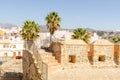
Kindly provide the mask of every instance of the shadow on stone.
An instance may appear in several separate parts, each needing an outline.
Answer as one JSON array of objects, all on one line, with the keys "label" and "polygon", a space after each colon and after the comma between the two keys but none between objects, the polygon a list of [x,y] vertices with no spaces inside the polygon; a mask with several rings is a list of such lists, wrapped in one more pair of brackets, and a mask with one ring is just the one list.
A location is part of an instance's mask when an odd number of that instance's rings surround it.
[{"label": "shadow on stone", "polygon": [[0,65],[4,64],[2,63],[4,62],[0,61]]},{"label": "shadow on stone", "polygon": [[23,76],[23,74],[21,73],[11,72],[7,72],[2,75],[0,80],[22,80]]}]

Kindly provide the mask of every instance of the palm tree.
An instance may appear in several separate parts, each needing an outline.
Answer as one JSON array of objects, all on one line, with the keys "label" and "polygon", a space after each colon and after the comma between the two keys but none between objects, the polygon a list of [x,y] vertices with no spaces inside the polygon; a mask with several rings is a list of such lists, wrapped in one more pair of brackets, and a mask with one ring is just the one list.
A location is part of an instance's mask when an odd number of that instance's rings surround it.
[{"label": "palm tree", "polygon": [[86,42],[87,44],[88,42],[90,38],[90,37],[89,33],[85,30],[81,28],[77,28],[79,29],[75,29],[72,36],[74,39],[80,39]]},{"label": "palm tree", "polygon": [[46,17],[46,23],[48,30],[49,28],[50,36],[50,45],[52,42],[52,37],[56,30],[60,28],[60,25],[61,19],[58,14],[57,12],[50,12]]},{"label": "palm tree", "polygon": [[[32,45],[34,40],[35,40],[39,37],[38,33],[40,32],[40,28],[38,24],[33,21],[25,21],[23,27],[21,31],[21,36],[23,39],[23,41],[24,39],[27,44],[29,50]],[[26,45],[25,44],[25,46],[26,46]]]},{"label": "palm tree", "polygon": [[35,40],[39,37],[38,34],[40,32],[40,28],[38,24],[33,21],[25,21],[23,27],[21,31],[21,35],[24,41],[25,40]]}]

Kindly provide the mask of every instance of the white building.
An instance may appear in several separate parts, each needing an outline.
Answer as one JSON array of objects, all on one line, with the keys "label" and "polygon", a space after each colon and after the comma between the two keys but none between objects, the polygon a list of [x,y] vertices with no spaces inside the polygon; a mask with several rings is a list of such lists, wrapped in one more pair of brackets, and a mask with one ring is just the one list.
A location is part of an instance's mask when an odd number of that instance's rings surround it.
[{"label": "white building", "polygon": [[[65,40],[70,40],[73,33],[65,30],[60,31],[58,29],[52,37],[53,42],[54,41]],[[40,42],[40,45],[44,47],[49,47],[50,43],[50,33],[49,32],[45,32],[43,33],[39,33],[40,37],[40,41],[39,39]]]},{"label": "white building", "polygon": [[63,31],[56,31],[54,35],[53,36],[54,39],[63,40],[70,40],[72,37],[73,33],[66,30],[61,30]]},{"label": "white building", "polygon": [[4,39],[6,40],[0,40],[0,56],[4,56],[13,57],[18,56],[22,56],[23,46],[23,41],[12,41],[8,39]]},{"label": "white building", "polygon": [[48,32],[42,32],[44,33],[39,33],[40,38],[37,40],[37,42],[39,45],[39,47],[49,47],[50,43],[50,33]]},{"label": "white building", "polygon": [[97,33],[91,33],[90,38],[90,43],[92,43],[102,38],[98,36]]},{"label": "white building", "polygon": [[13,31],[13,33],[19,33],[19,31],[14,32],[13,30],[9,30],[5,30],[6,32],[6,34],[2,35],[1,34],[0,43],[0,57],[8,56],[9,57],[22,56],[23,51],[22,53],[24,46],[23,47],[24,43],[23,41],[19,36],[19,34],[15,35],[17,34],[13,35],[11,34],[12,32]]}]

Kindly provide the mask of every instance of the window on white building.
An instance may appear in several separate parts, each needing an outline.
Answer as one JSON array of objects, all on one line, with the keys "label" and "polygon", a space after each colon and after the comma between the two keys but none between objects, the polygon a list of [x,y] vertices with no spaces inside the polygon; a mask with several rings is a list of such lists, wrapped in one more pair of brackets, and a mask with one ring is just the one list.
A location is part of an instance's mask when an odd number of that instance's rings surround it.
[{"label": "window on white building", "polygon": [[5,46],[7,45],[3,44],[3,48],[7,47]]},{"label": "window on white building", "polygon": [[4,53],[4,56],[8,56],[8,53]]},{"label": "window on white building", "polygon": [[13,45],[13,48],[16,48],[16,45]]},{"label": "window on white building", "polygon": [[4,43],[6,44],[3,44],[3,48],[9,48],[9,44],[8,43]]},{"label": "window on white building", "polygon": [[16,52],[13,52],[13,57],[16,57]]},{"label": "window on white building", "polygon": [[18,55],[19,56],[21,56],[21,52],[19,50]]}]

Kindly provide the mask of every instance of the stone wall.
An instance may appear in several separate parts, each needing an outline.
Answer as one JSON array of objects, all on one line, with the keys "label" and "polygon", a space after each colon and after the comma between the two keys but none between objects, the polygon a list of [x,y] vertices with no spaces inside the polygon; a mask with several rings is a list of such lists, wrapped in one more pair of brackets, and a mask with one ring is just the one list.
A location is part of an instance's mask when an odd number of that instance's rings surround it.
[{"label": "stone wall", "polygon": [[120,44],[115,44],[114,47],[114,60],[117,65],[119,65],[120,63]]},{"label": "stone wall", "polygon": [[71,40],[68,42],[69,41],[61,42],[53,42],[51,47],[53,52],[53,54],[56,58],[58,61],[59,62],[62,64],[68,63],[69,61],[69,56],[73,56],[71,55],[75,56],[75,62],[84,62],[88,61],[88,50],[89,46],[84,42],[81,40]]},{"label": "stone wall", "polygon": [[51,48],[53,52],[53,56],[55,56],[55,59],[58,60],[59,63],[61,63],[61,43],[59,42],[52,42],[51,47]]},{"label": "stone wall", "polygon": [[39,72],[39,68],[37,67],[37,63],[33,54],[33,53],[26,50],[24,50],[23,53],[23,80],[42,80],[41,77],[41,72]]},{"label": "stone wall", "polygon": [[[88,45],[66,45],[65,48],[66,53],[68,56],[71,55],[75,55],[76,57],[76,62],[84,62],[88,61],[88,55],[87,57],[88,53],[87,50],[88,52]],[[68,59],[69,61],[69,58]]]},{"label": "stone wall", "polygon": [[[69,55],[75,55],[76,57],[76,62],[84,62],[89,61],[91,65],[92,64],[93,66],[94,62],[96,64],[101,63],[106,64],[104,63],[108,64],[108,62],[112,64],[118,64],[116,65],[120,64],[120,44],[115,44],[115,45],[107,40],[103,39],[99,40],[95,42],[92,44],[88,45],[86,44],[82,41],[78,40],[74,40],[62,42],[54,42],[52,45],[52,49],[55,56],[58,61],[60,61],[61,64],[65,64],[69,62]],[[104,60],[101,60],[102,59]]]},{"label": "stone wall", "polygon": [[99,45],[94,45],[94,53],[93,51],[94,55],[94,56],[105,55],[107,60],[112,59],[113,61],[114,53],[114,45],[101,45],[103,46]]},{"label": "stone wall", "polygon": [[98,62],[102,62],[103,63],[104,61],[104,65],[106,62],[106,65],[109,61],[112,65],[114,62],[114,44],[110,42],[109,41],[104,39],[99,39],[101,40],[97,40],[97,41],[90,45],[90,50],[91,60],[92,64],[95,63],[93,64],[98,64]]}]

